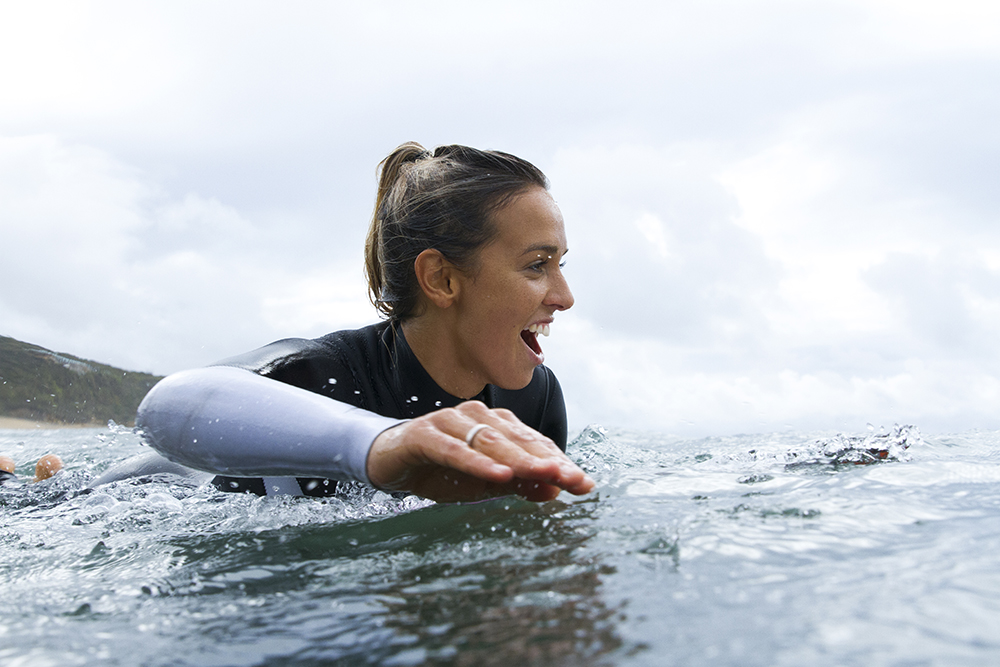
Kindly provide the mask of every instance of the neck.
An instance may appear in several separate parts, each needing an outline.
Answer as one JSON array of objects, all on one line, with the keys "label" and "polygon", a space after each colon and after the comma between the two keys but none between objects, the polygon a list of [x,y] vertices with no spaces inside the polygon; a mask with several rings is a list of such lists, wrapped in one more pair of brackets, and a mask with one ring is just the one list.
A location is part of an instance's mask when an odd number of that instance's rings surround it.
[{"label": "neck", "polygon": [[478,374],[465,368],[459,356],[457,343],[453,335],[455,328],[442,317],[433,317],[429,313],[403,321],[401,326],[407,343],[421,365],[436,383],[448,393],[459,398],[467,399],[477,395],[484,389],[486,383]]}]

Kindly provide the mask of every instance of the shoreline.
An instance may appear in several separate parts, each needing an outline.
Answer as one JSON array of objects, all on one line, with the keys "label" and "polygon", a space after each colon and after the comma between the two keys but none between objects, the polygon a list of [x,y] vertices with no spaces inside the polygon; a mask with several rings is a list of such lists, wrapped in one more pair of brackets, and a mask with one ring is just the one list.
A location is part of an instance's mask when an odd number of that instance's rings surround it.
[{"label": "shoreline", "polygon": [[96,428],[101,428],[106,427],[106,424],[95,423],[89,424],[69,424],[53,422],[48,422],[10,417],[0,416],[0,429],[23,430],[40,430],[63,429]]}]

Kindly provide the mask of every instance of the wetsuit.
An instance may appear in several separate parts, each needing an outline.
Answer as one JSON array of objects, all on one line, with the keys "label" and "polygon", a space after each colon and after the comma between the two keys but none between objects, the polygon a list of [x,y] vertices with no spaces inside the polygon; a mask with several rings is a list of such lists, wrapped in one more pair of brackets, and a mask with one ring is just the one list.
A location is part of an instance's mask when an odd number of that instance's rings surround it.
[{"label": "wetsuit", "polygon": [[[154,394],[166,392],[169,406],[171,388],[154,388],[141,407],[136,421],[145,429],[152,446],[173,461],[203,470],[230,473],[215,477],[213,483],[219,490],[258,493],[287,493],[319,496],[332,494],[337,484],[327,476],[320,478],[300,476],[313,460],[317,466],[328,466],[335,478],[368,482],[364,468],[368,449],[377,434],[401,421],[464,402],[440,388],[416,359],[399,327],[384,322],[360,329],[336,332],[314,340],[286,339],[216,364],[215,375],[229,374],[204,386],[195,378],[174,393],[178,408],[160,408]],[[552,439],[564,451],[567,434],[565,408],[559,383],[550,369],[538,365],[528,386],[520,390],[504,390],[488,384],[474,399],[492,408],[508,408],[524,423]],[[272,394],[278,387],[257,380],[254,386],[242,371],[250,372],[336,401],[318,401],[287,390],[261,399],[261,393]],[[344,434],[307,433],[317,422],[342,422]],[[234,390],[247,400],[215,400],[219,390],[247,383],[247,390]],[[268,423],[287,422],[273,434],[261,433]],[[338,411],[329,417],[311,416],[326,409]],[[294,477],[262,478],[268,475],[283,475],[294,469]],[[260,471],[260,476],[249,477],[249,470]]]}]

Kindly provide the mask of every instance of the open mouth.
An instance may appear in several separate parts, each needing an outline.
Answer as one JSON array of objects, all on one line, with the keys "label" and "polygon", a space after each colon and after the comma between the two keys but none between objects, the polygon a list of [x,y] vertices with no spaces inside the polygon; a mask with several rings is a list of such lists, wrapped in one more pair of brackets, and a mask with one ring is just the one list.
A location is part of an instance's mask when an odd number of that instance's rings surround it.
[{"label": "open mouth", "polygon": [[550,331],[550,325],[546,324],[532,324],[520,332],[521,337],[525,343],[536,355],[541,356],[542,351],[537,339],[537,335],[540,334],[544,336],[548,336]]}]

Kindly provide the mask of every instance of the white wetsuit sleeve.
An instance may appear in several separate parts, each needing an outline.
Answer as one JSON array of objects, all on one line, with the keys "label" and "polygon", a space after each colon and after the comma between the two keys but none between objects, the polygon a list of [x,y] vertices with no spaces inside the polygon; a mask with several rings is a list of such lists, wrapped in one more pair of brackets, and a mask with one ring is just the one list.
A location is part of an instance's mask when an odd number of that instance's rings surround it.
[{"label": "white wetsuit sleeve", "polygon": [[147,395],[139,406],[136,422],[150,446],[171,461],[196,469],[233,477],[317,477],[370,483],[366,471],[367,456],[374,439],[385,430],[399,424],[404,420],[387,418],[245,370],[229,367],[208,367],[174,374],[161,381]]}]

